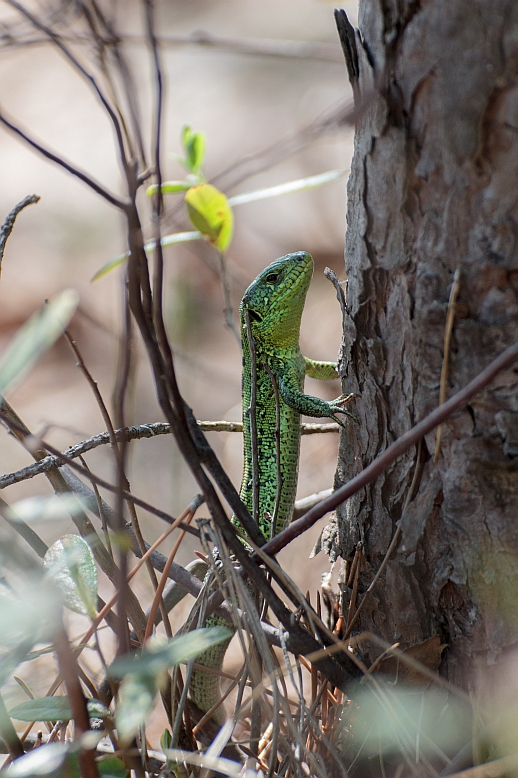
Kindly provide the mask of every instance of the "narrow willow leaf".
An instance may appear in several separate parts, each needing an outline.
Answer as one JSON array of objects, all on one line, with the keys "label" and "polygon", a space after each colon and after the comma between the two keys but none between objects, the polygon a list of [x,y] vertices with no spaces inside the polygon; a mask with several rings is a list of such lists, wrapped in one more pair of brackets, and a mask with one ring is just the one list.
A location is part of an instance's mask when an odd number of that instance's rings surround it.
[{"label": "narrow willow leaf", "polygon": [[53,298],[27,321],[10,342],[0,361],[0,394],[4,394],[14,383],[20,380],[33,366],[41,354],[51,346],[62,333],[75,312],[79,302],[79,298],[76,290],[68,289]]},{"label": "narrow willow leaf", "polygon": [[185,201],[189,217],[193,225],[221,252],[225,252],[231,242],[233,231],[233,213],[228,203],[226,196],[215,187],[209,184],[201,184],[188,190],[185,196]]},{"label": "narrow willow leaf", "polygon": [[9,715],[14,719],[27,722],[36,721],[49,721],[54,722],[64,720],[71,720],[72,714],[68,697],[62,696],[60,697],[52,696],[28,700],[16,706],[9,711]]},{"label": "narrow willow leaf", "polygon": [[166,644],[146,649],[136,656],[124,656],[114,661],[108,669],[108,674],[113,678],[119,679],[128,674],[136,675],[137,674],[155,677],[165,670],[177,664],[193,659],[206,649],[227,639],[231,636],[231,632],[224,627],[216,626],[217,627],[202,628],[171,639]]},{"label": "narrow willow leaf", "polygon": [[288,182],[275,186],[257,190],[228,198],[228,203],[231,207],[277,196],[304,191],[319,187],[337,180],[344,176],[349,170],[333,170],[316,175]]},{"label": "narrow willow leaf", "polygon": [[23,499],[16,502],[11,506],[13,511],[12,520],[30,523],[65,520],[69,521],[71,516],[75,516],[79,512],[84,510],[78,498],[74,495],[62,494],[49,497],[36,496]]},{"label": "narrow willow leaf", "polygon": [[34,749],[18,759],[8,767],[5,773],[6,778],[60,778],[68,773],[63,770],[65,761],[68,755],[69,747],[63,743],[52,743]]},{"label": "narrow willow leaf", "polygon": [[152,709],[156,692],[158,688],[156,679],[148,675],[128,675],[123,682],[119,691],[119,701],[116,708],[115,719],[118,735],[124,743],[128,743],[133,737],[139,728],[144,725]]},{"label": "narrow willow leaf", "polygon": [[171,748],[172,740],[172,736],[171,732],[166,728],[162,733],[160,740],[160,746],[163,752],[167,749]]},{"label": "narrow willow leaf", "polygon": [[[188,231],[171,234],[162,238],[160,244],[164,247],[181,243],[202,239],[202,234],[198,231]],[[128,260],[130,253],[126,252],[104,264],[94,275],[91,280],[92,282],[97,280],[104,276],[112,270],[126,262]],[[156,249],[156,241],[148,241],[144,247],[148,254]]]},{"label": "narrow willow leaf", "polygon": [[[71,720],[72,714],[68,696],[46,696],[48,697],[36,698],[27,700],[11,709],[8,714],[15,719],[28,722],[35,721],[50,721]],[[89,717],[99,719],[109,718],[111,715],[110,711],[98,700],[90,698],[87,702],[87,706]]]},{"label": "narrow willow leaf", "polygon": [[97,572],[93,555],[88,543],[81,536],[69,534],[62,537],[51,546],[46,553],[43,562],[49,576],[53,579],[60,589],[64,604],[70,609],[78,613],[95,617],[97,597]]}]

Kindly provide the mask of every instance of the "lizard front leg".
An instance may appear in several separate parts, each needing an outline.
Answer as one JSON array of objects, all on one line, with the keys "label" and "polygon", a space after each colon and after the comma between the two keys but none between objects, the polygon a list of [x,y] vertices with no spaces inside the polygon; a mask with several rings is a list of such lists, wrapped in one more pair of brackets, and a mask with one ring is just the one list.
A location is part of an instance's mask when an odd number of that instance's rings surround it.
[{"label": "lizard front leg", "polygon": [[301,414],[317,418],[330,417],[334,419],[342,426],[344,426],[337,416],[340,413],[352,415],[343,407],[354,398],[355,394],[344,394],[334,400],[329,402],[311,395],[306,394],[300,390],[298,378],[296,370],[292,369],[287,369],[277,376],[281,397],[287,405]]}]

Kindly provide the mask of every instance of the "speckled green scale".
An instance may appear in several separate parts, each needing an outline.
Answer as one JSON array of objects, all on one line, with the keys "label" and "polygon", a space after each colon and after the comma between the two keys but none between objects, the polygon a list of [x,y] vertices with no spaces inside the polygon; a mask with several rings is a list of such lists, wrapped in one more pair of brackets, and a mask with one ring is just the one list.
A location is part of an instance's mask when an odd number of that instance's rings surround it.
[{"label": "speckled green scale", "polygon": [[[245,313],[248,312],[255,347],[256,369],[256,404],[255,411],[258,445],[259,495],[258,522],[266,538],[282,530],[290,522],[296,495],[301,428],[300,414],[316,417],[334,417],[343,410],[340,405],[342,398],[329,402],[303,393],[304,374],[321,379],[337,378],[336,363],[314,361],[303,357],[299,347],[300,322],[313,270],[313,259],[307,252],[296,252],[276,260],[257,277],[244,294],[240,307],[243,360],[242,385],[242,401],[244,436],[244,465],[240,496],[249,511],[253,512],[253,466],[251,436],[252,357],[247,334]],[[209,710],[219,697],[219,683],[217,677],[200,671],[194,671],[190,685],[191,699],[204,711]],[[272,533],[272,524],[278,492],[277,444],[276,439],[277,421],[275,392],[271,373],[275,376],[279,393],[281,490],[276,525]],[[215,646],[197,659],[197,663],[216,669],[221,669],[227,643]],[[226,623],[218,617],[210,617],[208,624]],[[222,721],[222,713],[215,718]]]}]

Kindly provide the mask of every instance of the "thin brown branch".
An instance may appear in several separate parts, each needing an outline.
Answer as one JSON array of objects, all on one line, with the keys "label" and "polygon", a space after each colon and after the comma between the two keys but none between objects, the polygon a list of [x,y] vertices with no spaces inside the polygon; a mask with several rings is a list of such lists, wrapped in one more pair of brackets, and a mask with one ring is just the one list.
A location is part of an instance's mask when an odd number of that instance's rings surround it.
[{"label": "thin brown branch", "polygon": [[[317,60],[340,64],[343,59],[338,45],[324,42],[318,43],[282,39],[252,38],[234,38],[214,35],[208,32],[201,30],[188,35],[159,35],[155,37],[159,44],[166,47],[197,46],[251,56],[262,56],[292,59]],[[126,33],[121,33],[115,37],[104,40],[106,47],[113,47],[121,43],[143,45],[148,44],[148,38],[142,35]],[[48,38],[43,36],[10,37],[2,39],[2,46],[7,47],[40,45],[48,42]],[[73,35],[59,34],[59,40],[80,45],[91,45],[89,36],[79,34]]]},{"label": "thin brown branch", "polygon": [[518,343],[509,347],[461,390],[395,441],[366,468],[346,484],[339,488],[328,498],[321,502],[263,546],[262,551],[273,556],[312,526],[328,512],[334,509],[365,486],[375,480],[388,466],[439,424],[445,421],[450,415],[463,406],[476,394],[484,388],[503,370],[518,359]]},{"label": "thin brown branch", "polygon": [[5,250],[5,246],[14,226],[15,221],[20,211],[29,205],[37,203],[41,198],[37,195],[29,195],[16,205],[10,212],[4,221],[0,230],[0,273]]},{"label": "thin brown branch", "polygon": [[4,742],[12,759],[16,759],[19,757],[24,755],[24,748],[13,725],[10,717],[7,711],[2,695],[0,693],[0,736]]},{"label": "thin brown branch", "polygon": [[281,436],[280,401],[277,377],[265,362],[263,366],[269,375],[272,383],[275,401],[276,419],[275,437],[276,445],[276,464],[277,490],[273,516],[271,522],[271,538],[276,534],[278,516],[282,493],[283,483],[283,479],[281,463]]},{"label": "thin brown branch", "polygon": [[[89,730],[89,720],[86,702],[79,679],[79,669],[76,658],[70,646],[63,627],[54,637],[54,644],[61,676],[65,682],[76,730],[76,737],[79,741],[81,736]],[[98,778],[98,772],[95,760],[95,751],[82,749],[79,754],[82,778]]]},{"label": "thin brown branch", "polygon": [[250,442],[252,462],[252,479],[253,483],[252,494],[252,516],[254,521],[259,525],[260,521],[259,510],[260,476],[259,471],[256,408],[257,374],[255,341],[253,337],[249,310],[245,310],[245,318],[246,332],[250,354],[250,403],[249,408],[245,411],[248,413],[250,426]]},{"label": "thin brown branch", "polygon": [[70,63],[87,82],[92,88],[109,117],[114,128],[122,166],[127,177],[129,168],[126,156],[123,136],[120,124],[117,115],[101,90],[94,76],[90,73],[85,68],[55,32],[29,10],[16,0],[5,0],[7,4],[16,9],[23,16],[38,30],[48,37],[61,52]]},{"label": "thin brown branch", "polygon": [[121,200],[106,189],[87,174],[66,161],[60,156],[50,150],[32,138],[12,120],[0,109],[0,122],[19,137],[26,143],[45,157],[59,166],[63,168],[77,178],[82,181],[108,202],[124,212],[127,207],[126,201]]},{"label": "thin brown branch", "polygon": [[[449,361],[451,337],[454,323],[456,302],[460,288],[461,268],[459,264],[455,271],[451,288],[446,319],[444,339],[444,344],[443,359],[441,371],[439,398],[439,405],[441,405],[446,401],[446,396],[449,366]],[[442,426],[440,423],[437,428],[436,437],[436,445],[434,457],[434,465],[437,465],[440,455],[442,435]]]}]

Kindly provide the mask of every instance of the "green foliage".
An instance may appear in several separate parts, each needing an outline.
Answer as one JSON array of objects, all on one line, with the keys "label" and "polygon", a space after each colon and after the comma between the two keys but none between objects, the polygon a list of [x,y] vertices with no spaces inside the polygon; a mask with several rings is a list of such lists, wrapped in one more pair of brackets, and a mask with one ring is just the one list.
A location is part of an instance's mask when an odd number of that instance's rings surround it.
[{"label": "green foliage", "polygon": [[189,217],[193,225],[221,252],[225,252],[230,244],[233,233],[233,213],[228,203],[226,196],[215,187],[209,184],[203,184],[190,188],[184,197]]},{"label": "green foliage", "polygon": [[[9,711],[9,715],[13,718],[18,720],[27,722],[36,721],[49,721],[53,722],[71,720],[72,714],[68,696],[47,696],[49,697],[36,698],[28,700],[16,706]],[[102,719],[110,717],[110,711],[98,700],[90,699],[87,703],[89,717],[94,718]]]},{"label": "green foliage", "polygon": [[231,633],[223,627],[214,627],[198,629],[172,639],[163,644],[156,643],[145,649],[132,655],[125,655],[115,660],[108,668],[109,675],[115,679],[121,679],[129,674],[156,677],[165,670],[181,662],[186,662],[194,658],[207,649],[227,639]]},{"label": "green foliage", "polygon": [[70,749],[65,743],[53,743],[33,750],[15,761],[8,769],[5,774],[7,778],[60,778],[64,775],[70,775],[65,766]]},{"label": "green foliage", "polygon": [[56,341],[68,324],[80,301],[76,291],[68,288],[53,298],[27,321],[11,341],[0,361],[0,394],[3,394],[24,376],[33,366],[42,353],[48,349]]},{"label": "green foliage", "polygon": [[[234,219],[232,207],[273,197],[305,191],[336,181],[346,174],[347,170],[333,170],[271,187],[264,188],[226,198],[225,194],[212,185],[206,184],[202,169],[205,153],[205,135],[185,126],[182,131],[181,139],[185,154],[185,159],[176,155],[175,159],[190,172],[186,179],[165,181],[161,185],[161,194],[166,195],[185,193],[185,203],[190,221],[196,228],[196,232],[183,232],[170,234],[160,240],[163,247],[200,239],[205,239],[212,243],[218,251],[225,253],[228,249],[232,240]],[[98,280],[127,260],[129,256],[128,251],[108,261],[94,274],[92,281]],[[156,241],[150,241],[145,244],[146,253],[156,250]],[[154,196],[158,191],[158,185],[154,184],[147,188],[147,195]]]},{"label": "green foliage", "polygon": [[44,558],[44,566],[48,574],[55,582],[60,589],[64,604],[70,609],[78,613],[95,618],[97,598],[97,572],[94,557],[89,545],[81,536],[68,534],[56,541],[47,551]]},{"label": "green foliage", "polygon": [[36,643],[51,641],[60,622],[60,612],[55,600],[54,587],[40,581],[36,583],[28,578],[17,592],[5,592],[0,595],[0,623],[2,627],[0,631],[0,687],[8,677],[25,658]]},{"label": "green foliage", "polygon": [[[5,774],[7,778],[81,778],[81,773],[78,756],[74,747],[63,743],[52,743],[35,749],[15,761],[7,770]],[[120,758],[111,755],[101,757],[96,760],[96,764],[99,775],[105,778],[127,778],[129,772]]]},{"label": "green foliage", "polygon": [[184,125],[181,135],[181,139],[185,154],[185,159],[177,159],[185,168],[195,175],[200,175],[201,169],[203,164],[205,153],[205,137],[204,133],[193,131],[188,125]]}]

